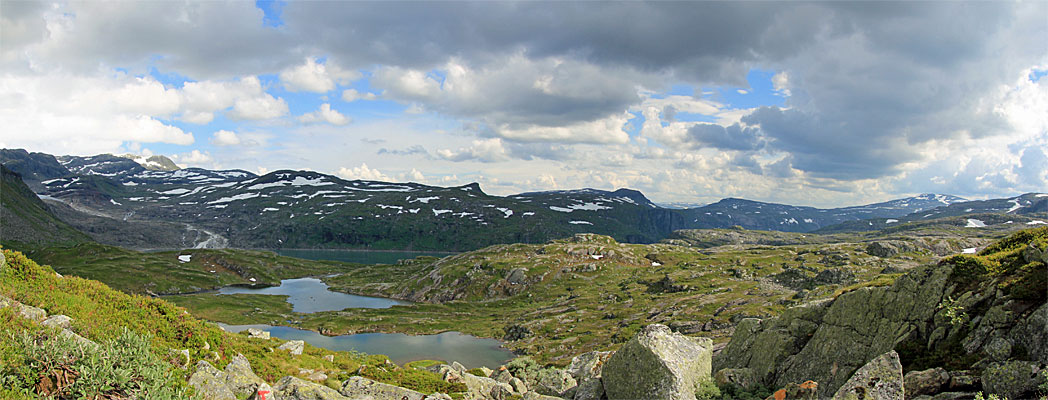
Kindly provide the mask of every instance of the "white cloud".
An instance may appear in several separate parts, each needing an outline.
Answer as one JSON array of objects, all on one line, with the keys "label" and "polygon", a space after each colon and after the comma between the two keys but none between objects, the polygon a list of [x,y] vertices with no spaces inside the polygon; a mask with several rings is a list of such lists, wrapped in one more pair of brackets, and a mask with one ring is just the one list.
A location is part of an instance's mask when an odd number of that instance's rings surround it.
[{"label": "white cloud", "polygon": [[375,100],[377,96],[373,93],[367,92],[361,93],[354,89],[347,89],[343,91],[341,98],[346,102],[351,102],[359,100]]},{"label": "white cloud", "polygon": [[787,96],[791,95],[790,89],[789,74],[785,71],[781,71],[772,76],[772,80],[773,86],[775,90]]},{"label": "white cloud", "polygon": [[262,120],[278,118],[287,114],[289,110],[288,104],[281,98],[276,98],[266,93],[261,96],[248,98],[241,98],[236,100],[233,106],[233,110],[226,114],[230,117],[237,120]]},{"label": "white cloud", "polygon": [[237,134],[233,132],[225,130],[219,130],[213,134],[211,141],[212,144],[219,146],[230,146],[237,145],[241,143],[241,141]]},{"label": "white cloud", "polygon": [[359,167],[355,167],[351,168],[341,167],[336,173],[338,176],[348,180],[363,180],[386,181],[392,181],[389,177],[383,174],[378,170],[369,168],[366,163],[362,163]]},{"label": "white cloud", "polygon": [[330,62],[320,63],[314,58],[310,57],[305,60],[304,64],[282,71],[279,76],[285,87],[290,91],[303,91],[319,93],[324,93],[334,90],[338,84],[346,84],[361,77],[360,73],[356,71],[347,71]]},{"label": "white cloud", "polygon": [[623,113],[592,121],[588,121],[562,126],[547,126],[533,125],[515,126],[508,124],[499,125],[494,127],[495,132],[500,136],[507,139],[525,142],[536,141],[546,141],[566,143],[611,143],[620,144],[628,142],[629,138],[624,128],[632,114]]},{"label": "white cloud", "polygon": [[473,141],[471,146],[457,149],[459,150],[440,149],[435,152],[437,156],[443,159],[451,161],[469,161],[494,162],[506,161],[510,159],[505,148],[503,146],[502,140],[498,138],[491,138],[493,139],[477,140]]},{"label": "white cloud", "polygon": [[325,122],[334,125],[342,126],[350,123],[351,119],[342,114],[336,110],[332,109],[329,103],[323,103],[317,111],[305,114],[299,117],[299,121],[305,123],[312,123]]}]

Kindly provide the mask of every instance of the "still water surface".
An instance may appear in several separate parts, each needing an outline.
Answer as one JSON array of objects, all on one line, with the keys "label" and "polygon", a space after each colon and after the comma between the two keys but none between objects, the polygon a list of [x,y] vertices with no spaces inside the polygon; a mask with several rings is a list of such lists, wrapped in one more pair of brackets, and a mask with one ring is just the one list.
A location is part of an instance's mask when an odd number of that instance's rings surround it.
[{"label": "still water surface", "polygon": [[355,351],[371,354],[383,354],[399,365],[412,361],[427,359],[442,360],[448,362],[457,361],[469,368],[477,368],[483,366],[494,369],[513,358],[512,352],[502,348],[500,342],[494,339],[480,338],[456,332],[445,332],[440,334],[415,336],[396,333],[365,333],[330,337],[311,331],[287,327],[264,325],[231,325],[219,324],[228,331],[237,332],[252,328],[268,331],[272,336],[287,340],[302,340],[314,346],[336,351]]},{"label": "still water surface", "polygon": [[397,305],[404,305],[412,303],[392,299],[354,295],[330,291],[327,284],[316,278],[283,279],[280,286],[257,289],[237,286],[230,286],[219,289],[219,294],[236,294],[285,295],[289,296],[287,301],[292,304],[294,312],[307,313],[342,310],[346,308],[387,308]]}]

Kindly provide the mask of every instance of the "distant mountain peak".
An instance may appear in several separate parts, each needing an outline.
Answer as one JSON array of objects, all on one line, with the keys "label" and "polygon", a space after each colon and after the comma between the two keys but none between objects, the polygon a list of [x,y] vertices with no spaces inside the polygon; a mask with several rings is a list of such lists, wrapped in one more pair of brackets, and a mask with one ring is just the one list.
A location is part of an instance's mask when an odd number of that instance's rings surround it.
[{"label": "distant mountain peak", "polygon": [[168,158],[162,155],[157,155],[147,156],[132,154],[128,153],[120,156],[134,161],[147,170],[158,171],[175,171],[181,169],[181,168]]}]

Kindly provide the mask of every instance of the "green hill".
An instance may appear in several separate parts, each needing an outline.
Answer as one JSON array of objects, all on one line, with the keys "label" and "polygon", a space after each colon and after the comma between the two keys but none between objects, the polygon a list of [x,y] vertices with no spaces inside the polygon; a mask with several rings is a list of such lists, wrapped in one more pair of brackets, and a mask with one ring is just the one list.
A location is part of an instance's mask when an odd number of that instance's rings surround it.
[{"label": "green hill", "polygon": [[0,163],[0,243],[10,244],[14,243],[33,244],[73,243],[89,241],[89,237],[56,217],[45,203],[38,198],[22,180],[20,175]]}]

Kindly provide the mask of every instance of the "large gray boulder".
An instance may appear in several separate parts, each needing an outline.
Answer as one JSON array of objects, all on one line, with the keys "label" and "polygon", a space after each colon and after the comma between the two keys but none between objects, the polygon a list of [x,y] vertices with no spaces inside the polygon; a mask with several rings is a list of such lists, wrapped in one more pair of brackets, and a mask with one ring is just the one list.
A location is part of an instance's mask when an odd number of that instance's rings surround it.
[{"label": "large gray boulder", "polygon": [[575,390],[578,384],[574,377],[565,370],[557,369],[544,369],[539,372],[538,376],[538,380],[533,390],[541,394],[555,396],[563,398],[573,398],[575,394]]},{"label": "large gray boulder", "polygon": [[349,400],[349,398],[341,395],[338,391],[328,387],[291,376],[286,376],[277,382],[273,388],[274,393],[282,400]]},{"label": "large gray boulder", "polygon": [[353,399],[362,400],[423,400],[426,396],[419,392],[404,388],[374,381],[363,377],[355,376],[345,381],[339,391],[340,394]]},{"label": "large gray boulder", "polygon": [[833,400],[904,400],[904,377],[902,371],[902,366],[898,355],[894,350],[875,358],[854,373],[837,391],[833,396]]},{"label": "large gray boulder", "polygon": [[225,384],[237,398],[245,398],[257,392],[258,388],[265,382],[253,372],[252,368],[248,360],[242,354],[238,354],[231,361],[224,370],[225,378]]},{"label": "large gray boulder", "polygon": [[190,377],[188,382],[203,399],[208,400],[238,400],[234,394],[226,385],[226,378],[225,373],[217,369],[207,361],[202,360],[198,362],[195,372]]},{"label": "large gray boulder", "polygon": [[609,358],[602,371],[602,379],[607,397],[612,400],[619,399],[672,399],[691,400],[695,398],[695,387],[702,380],[711,379],[712,351],[712,340],[691,338],[672,331],[664,325],[654,324],[646,327]]},{"label": "large gray boulder", "polygon": [[287,350],[293,355],[301,355],[304,350],[304,341],[300,340],[290,340],[285,343],[279,346],[278,349],[283,350]]}]

